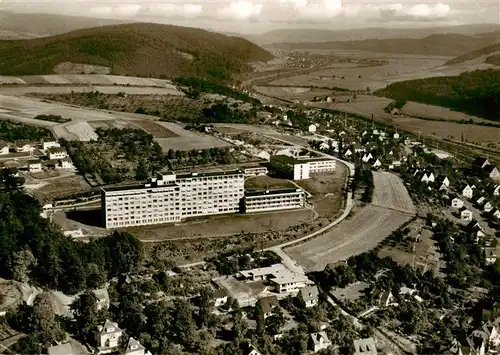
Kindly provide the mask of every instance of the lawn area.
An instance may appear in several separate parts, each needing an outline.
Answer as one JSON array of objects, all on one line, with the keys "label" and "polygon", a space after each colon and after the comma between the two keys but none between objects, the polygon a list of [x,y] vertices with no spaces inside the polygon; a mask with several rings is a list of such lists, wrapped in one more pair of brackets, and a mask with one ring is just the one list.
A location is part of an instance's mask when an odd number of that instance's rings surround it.
[{"label": "lawn area", "polygon": [[346,177],[346,170],[343,164],[337,164],[336,172],[312,174],[310,179],[296,181],[297,184],[312,195],[310,199],[314,206],[314,210],[319,214],[319,217],[330,218],[337,214],[342,209],[344,196],[343,189]]},{"label": "lawn area", "polygon": [[274,178],[269,176],[259,176],[253,177],[247,179],[245,183],[245,189],[269,189],[290,188],[296,188],[296,185],[290,181],[285,179]]}]

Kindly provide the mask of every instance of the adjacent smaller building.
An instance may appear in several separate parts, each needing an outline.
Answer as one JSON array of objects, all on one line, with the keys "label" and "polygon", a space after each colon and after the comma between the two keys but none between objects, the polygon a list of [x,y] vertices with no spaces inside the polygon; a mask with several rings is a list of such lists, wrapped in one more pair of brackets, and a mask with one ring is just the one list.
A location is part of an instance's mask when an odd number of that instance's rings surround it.
[{"label": "adjacent smaller building", "polygon": [[273,310],[277,307],[279,307],[279,303],[277,297],[275,296],[268,296],[270,297],[266,297],[260,298],[257,302],[258,306],[259,305],[263,318],[265,319],[273,315]]},{"label": "adjacent smaller building", "polygon": [[40,160],[29,160],[28,163],[28,171],[31,172],[41,172],[42,170],[42,164]]},{"label": "adjacent smaller building", "polygon": [[53,147],[47,149],[47,152],[49,160],[57,160],[62,159],[67,157],[67,153],[66,149],[59,147]]},{"label": "adjacent smaller building", "polygon": [[300,300],[304,303],[305,307],[308,308],[316,306],[318,303],[318,299],[319,295],[317,286],[315,285],[313,286],[307,286],[300,289],[298,296]]},{"label": "adjacent smaller building", "polygon": [[225,289],[221,288],[222,289],[217,289],[214,293],[214,306],[217,307],[223,306],[223,305],[227,303],[228,297],[228,293]]},{"label": "adjacent smaller building", "polygon": [[56,141],[42,141],[42,150],[46,150],[50,148],[56,148],[60,147],[60,144]]},{"label": "adjacent smaller building", "polygon": [[263,176],[268,174],[268,170],[267,167],[262,167],[258,166],[260,167],[253,167],[243,168],[245,177]]},{"label": "adjacent smaller building", "polygon": [[286,176],[295,180],[309,179],[311,173],[334,172],[336,168],[336,160],[323,157],[313,158],[299,158],[299,159],[284,155],[271,156],[270,162],[272,167]]},{"label": "adjacent smaller building", "polygon": [[326,333],[327,332],[322,331],[321,332],[315,333],[311,333],[309,339],[310,344],[310,348],[314,354],[315,353],[316,353],[327,348],[332,345],[332,343],[329,339]]},{"label": "adjacent smaller building", "polygon": [[124,352],[124,355],[147,355],[151,353],[147,352],[146,353],[145,347],[141,345],[138,341],[131,337],[130,337]]},{"label": "adjacent smaller building", "polygon": [[473,217],[473,212],[467,209],[462,209],[464,210],[460,211],[460,219],[463,221],[472,221]]},{"label": "adjacent smaller building", "polygon": [[246,191],[243,201],[243,213],[261,212],[282,210],[303,208],[305,204],[305,192],[301,189],[277,189],[273,190],[251,191]]},{"label": "adjacent smaller building", "polygon": [[464,201],[462,199],[458,198],[454,198],[452,201],[451,206],[454,208],[459,209],[464,207]]}]

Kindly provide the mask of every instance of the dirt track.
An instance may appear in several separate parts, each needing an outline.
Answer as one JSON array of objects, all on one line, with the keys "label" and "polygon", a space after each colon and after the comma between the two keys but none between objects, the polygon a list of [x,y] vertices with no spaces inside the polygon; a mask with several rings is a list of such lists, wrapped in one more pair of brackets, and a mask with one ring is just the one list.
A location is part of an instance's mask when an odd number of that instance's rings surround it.
[{"label": "dirt track", "polygon": [[322,270],[329,263],[339,261],[372,249],[398,227],[410,219],[415,212],[414,206],[401,180],[393,174],[376,172],[374,175],[375,191],[372,204],[363,208],[331,230],[316,238],[286,250],[288,254],[309,271]]}]

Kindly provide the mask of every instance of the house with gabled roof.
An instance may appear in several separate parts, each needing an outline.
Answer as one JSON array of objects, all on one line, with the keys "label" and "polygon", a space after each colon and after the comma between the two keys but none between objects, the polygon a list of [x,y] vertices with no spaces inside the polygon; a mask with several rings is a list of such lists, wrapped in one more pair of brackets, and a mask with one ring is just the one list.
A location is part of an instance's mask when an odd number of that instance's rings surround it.
[{"label": "house with gabled roof", "polygon": [[265,319],[273,315],[273,310],[277,307],[279,306],[278,300],[276,296],[267,296],[269,297],[264,297],[259,299],[257,302],[259,305],[264,319]]},{"label": "house with gabled roof", "polygon": [[477,206],[484,206],[482,205],[486,202],[486,198],[484,196],[480,196],[482,197],[479,197],[476,201]]},{"label": "house with gabled roof", "polygon": [[449,181],[448,177],[445,176],[442,180],[441,182],[441,186],[443,186],[443,185],[447,187],[451,186],[450,185],[450,179]]},{"label": "house with gabled roof", "polygon": [[484,212],[489,212],[494,208],[492,204],[490,204],[492,203],[488,201],[484,204],[483,208]]},{"label": "house with gabled roof", "polygon": [[472,221],[473,217],[473,212],[465,208],[462,208],[460,212],[460,219],[463,221]]},{"label": "house with gabled roof", "polygon": [[488,176],[489,177],[494,180],[499,180],[500,178],[500,173],[496,166],[492,165],[487,165],[483,169]]},{"label": "house with gabled roof", "polygon": [[462,196],[463,196],[470,199],[473,197],[473,189],[468,183],[461,191]]},{"label": "house with gabled roof", "polygon": [[362,161],[365,163],[367,163],[374,158],[371,153],[367,153],[369,154],[365,154],[362,158]]},{"label": "house with gabled roof", "polygon": [[348,149],[344,152],[344,156],[348,157],[352,156],[353,153],[352,153],[350,149]]},{"label": "house with gabled roof", "polygon": [[498,219],[500,219],[500,210],[496,208],[495,208],[489,212],[491,213],[490,214],[494,217]]},{"label": "house with gabled roof", "polygon": [[453,199],[452,198],[451,207],[454,208],[459,209],[463,207],[464,207],[464,201],[461,199],[457,197]]},{"label": "house with gabled roof", "polygon": [[152,354],[148,351],[147,353],[145,347],[140,344],[140,342],[131,337],[130,337],[124,352],[123,355],[150,355]]},{"label": "house with gabled roof", "polygon": [[309,337],[309,342],[310,348],[314,354],[315,353],[316,353],[327,348],[332,345],[332,343],[329,339],[326,333],[326,332],[323,331],[315,333],[311,333]]},{"label": "house with gabled roof", "polygon": [[484,157],[476,157],[476,158],[472,164],[472,166],[480,169],[484,169],[487,165],[490,165],[490,163],[488,159]]},{"label": "house with gabled roof", "polygon": [[106,320],[103,326],[99,326],[95,334],[95,338],[98,351],[99,354],[105,354],[110,353],[114,351],[118,348],[120,339],[123,333],[123,331],[118,327],[117,323],[111,322],[110,320]]},{"label": "house with gabled roof", "polygon": [[496,196],[500,196],[500,184],[499,184],[495,186],[493,190],[493,195]]},{"label": "house with gabled roof", "polygon": [[374,159],[371,164],[373,168],[374,167],[377,168],[382,166],[382,164],[380,160],[378,159]]},{"label": "house with gabled roof", "polygon": [[319,294],[318,289],[316,285],[311,285],[313,286],[308,286],[301,288],[298,294],[299,299],[302,301],[306,308],[315,307],[318,303],[319,298]]}]

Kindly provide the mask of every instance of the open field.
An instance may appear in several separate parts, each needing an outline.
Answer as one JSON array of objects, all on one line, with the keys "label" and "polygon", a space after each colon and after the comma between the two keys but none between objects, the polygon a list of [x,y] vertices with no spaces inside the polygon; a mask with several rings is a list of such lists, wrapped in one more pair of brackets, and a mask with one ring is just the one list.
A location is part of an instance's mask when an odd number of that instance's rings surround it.
[{"label": "open field", "polygon": [[442,120],[455,121],[467,121],[471,120],[475,122],[486,123],[491,123],[493,121],[473,116],[460,112],[451,110],[449,108],[431,105],[410,101],[408,101],[399,112],[409,116],[429,118],[437,118]]},{"label": "open field", "polygon": [[[185,130],[175,123],[158,121],[147,115],[90,109],[55,103],[49,103],[34,99],[4,95],[0,95],[0,119],[9,120],[26,124],[52,128],[57,138],[64,138],[68,140],[76,140],[87,141],[98,138],[94,128],[100,126],[125,127],[132,125],[136,125],[159,137],[155,138],[165,151],[171,148],[181,150],[202,149],[214,147],[225,147],[231,145],[212,136]],[[71,122],[60,124],[52,122],[32,119],[39,114],[54,115],[60,115],[64,118],[71,118]]]},{"label": "open field", "polygon": [[326,96],[332,94],[332,90],[329,90],[317,88],[300,87],[286,86],[254,86],[254,90],[258,92],[267,96],[275,97],[280,98],[287,100],[309,100],[317,96]]},{"label": "open field", "polygon": [[267,176],[261,176],[251,177],[245,180],[245,188],[248,189],[265,190],[269,189],[288,188],[296,188],[296,185],[290,181],[285,179],[274,178],[266,175]]},{"label": "open field", "polygon": [[27,85],[49,85],[53,84],[62,85],[94,85],[111,86],[115,85],[130,86],[143,86],[152,87],[169,88],[173,90],[177,90],[171,81],[167,80],[151,78],[144,78],[128,76],[104,75],[86,75],[69,74],[65,75],[34,75],[14,77],[15,76],[0,76],[0,85],[5,84],[17,83]]},{"label": "open field", "polygon": [[198,150],[216,147],[218,148],[232,146],[226,142],[209,135],[205,135],[197,132],[185,130],[177,124],[169,122],[161,122],[157,121],[156,123],[164,127],[177,136],[175,137],[156,139],[165,152],[169,149],[180,150],[190,150],[194,149]]},{"label": "open field", "polygon": [[373,204],[363,207],[338,225],[320,236],[297,246],[287,249],[287,253],[301,265],[310,271],[317,270],[323,270],[327,264],[343,260],[374,248],[392,232],[411,218],[414,213],[414,206],[401,180],[395,175],[388,173],[374,173],[375,192],[373,199]]},{"label": "open field", "polygon": [[149,87],[121,86],[90,86],[87,85],[83,86],[0,86],[0,94],[16,95],[37,94],[71,94],[72,92],[79,93],[98,91],[104,94],[113,94],[124,93],[130,95],[169,95],[182,96],[185,94],[175,88]]},{"label": "open field", "polygon": [[67,173],[63,176],[44,179],[37,179],[27,174],[23,175],[26,179],[26,185],[33,187],[30,191],[31,196],[32,195],[42,202],[51,202],[56,199],[64,197],[73,194],[91,191],[91,188],[82,176],[71,173]]},{"label": "open field", "polygon": [[181,224],[169,225],[146,226],[134,228],[129,228],[126,230],[143,241],[149,241],[187,238],[208,237],[217,237],[242,233],[264,233],[270,231],[277,231],[286,229],[292,226],[307,222],[311,222],[313,217],[313,212],[309,210],[293,210],[291,211],[282,211],[270,213],[246,214],[241,214],[213,216],[187,221]]},{"label": "open field", "polygon": [[478,69],[485,69],[493,66],[478,62],[471,66],[464,63],[458,65],[442,66],[451,57],[428,56],[422,55],[400,54],[367,52],[367,51],[332,50],[330,51],[314,51],[320,53],[361,59],[388,60],[388,64],[377,66],[344,66],[324,69],[307,74],[275,80],[270,83],[274,85],[294,85],[301,86],[336,87],[351,90],[364,90],[368,87],[372,90],[383,88],[388,84],[394,82],[428,77],[457,75],[463,72]]}]

